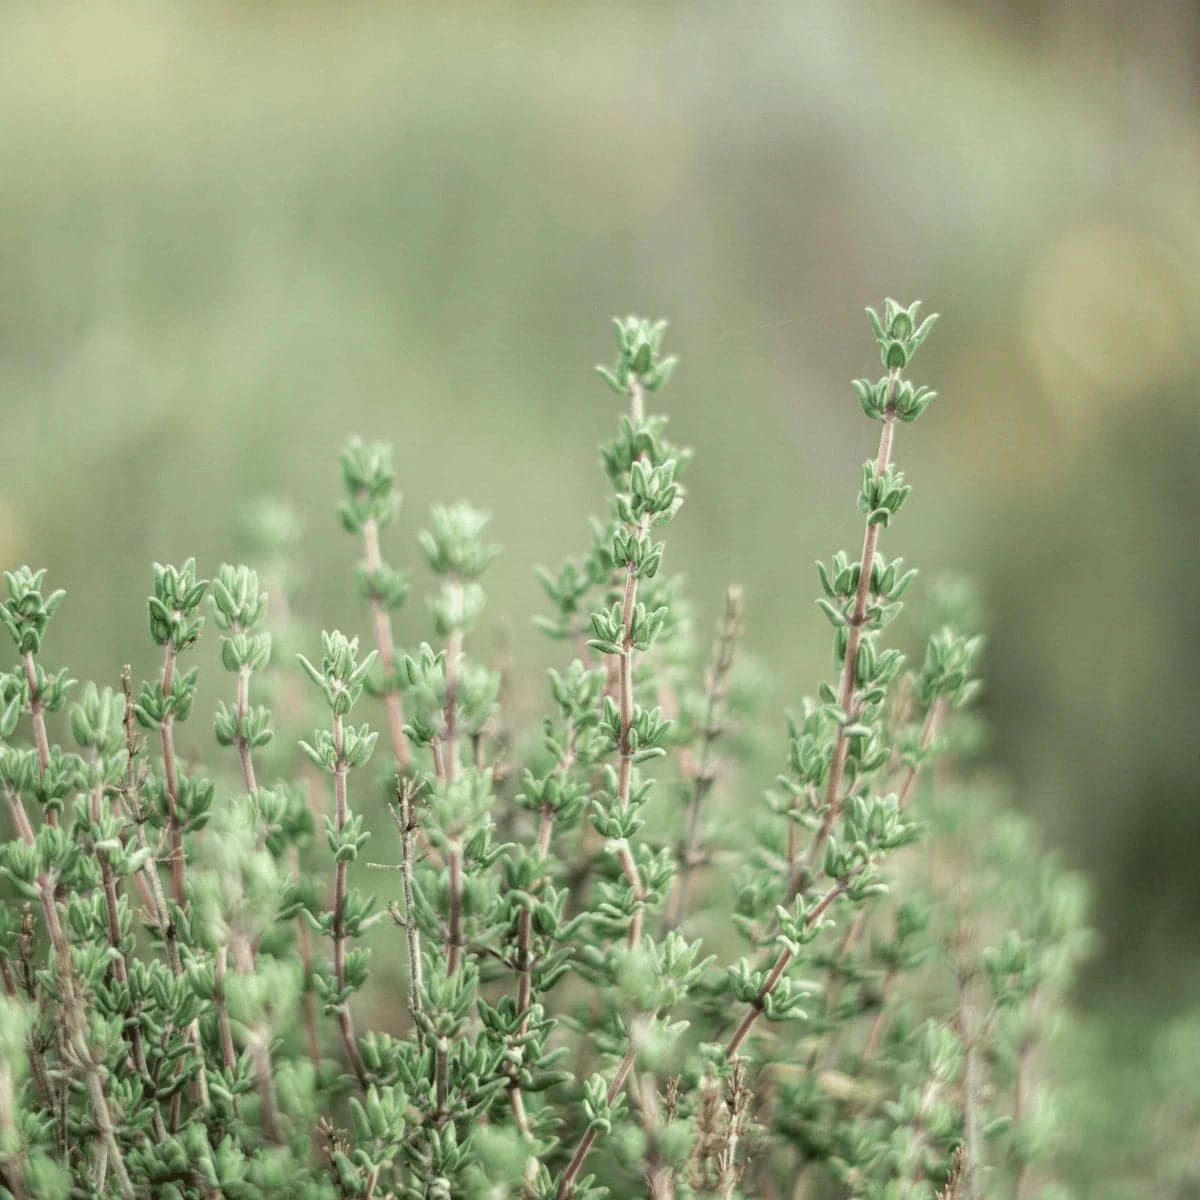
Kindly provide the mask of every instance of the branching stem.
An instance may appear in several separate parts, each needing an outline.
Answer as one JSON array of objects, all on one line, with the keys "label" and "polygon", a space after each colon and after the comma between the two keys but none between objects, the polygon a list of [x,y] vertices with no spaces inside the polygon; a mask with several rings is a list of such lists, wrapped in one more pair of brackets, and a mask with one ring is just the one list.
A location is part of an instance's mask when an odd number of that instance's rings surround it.
[{"label": "branching stem", "polygon": [[[786,947],[780,951],[768,976],[727,1045],[725,1058],[732,1061],[737,1055],[741,1046],[764,1011],[767,997],[772,993],[792,961],[793,951]],[[812,928],[832,905],[849,887],[853,879],[861,871],[861,867],[855,869],[854,873],[837,880],[807,914],[804,925],[806,931]]]}]

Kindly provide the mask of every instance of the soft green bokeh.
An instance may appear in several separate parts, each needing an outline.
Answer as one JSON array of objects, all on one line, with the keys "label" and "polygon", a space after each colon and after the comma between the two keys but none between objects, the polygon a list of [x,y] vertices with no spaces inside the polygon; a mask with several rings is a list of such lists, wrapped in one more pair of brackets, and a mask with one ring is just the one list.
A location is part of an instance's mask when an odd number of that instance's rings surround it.
[{"label": "soft green bokeh", "polygon": [[[206,574],[237,553],[233,534],[245,502],[267,492],[290,498],[305,520],[303,615],[316,624],[366,630],[350,581],[355,549],[335,523],[338,450],[349,433],[392,439],[407,505],[386,546],[393,561],[417,561],[414,533],[433,502],[465,496],[491,511],[504,554],[490,574],[490,629],[509,623],[519,655],[545,656],[525,617],[540,604],[530,567],[580,548],[602,488],[595,447],[614,422],[614,400],[588,364],[610,358],[609,315],[633,311],[673,319],[667,343],[683,362],[668,395],[675,437],[696,447],[688,504],[671,532],[670,569],[686,569],[705,625],[731,578],[747,585],[749,643],[775,666],[779,699],[792,704],[829,669],[811,561],[859,540],[854,468],[874,447],[847,380],[877,371],[862,305],[919,296],[944,317],[915,374],[941,394],[919,429],[902,428],[896,453],[917,491],[887,543],[929,572],[952,566],[978,575],[989,602],[992,751],[1072,863],[1093,873],[1104,948],[1082,1000],[1100,1012],[1176,1013],[1197,979],[1200,824],[1194,708],[1200,674],[1197,537],[1187,495],[1197,476],[1200,318],[1200,122],[1193,87],[1200,23],[1189,5],[755,3],[740,4],[7,4],[0,12],[0,421],[0,566],[28,561],[69,592],[44,653],[82,677],[114,682],[125,660],[150,670],[143,611],[152,562],[197,556]],[[426,636],[419,596],[401,620],[402,639]]]}]

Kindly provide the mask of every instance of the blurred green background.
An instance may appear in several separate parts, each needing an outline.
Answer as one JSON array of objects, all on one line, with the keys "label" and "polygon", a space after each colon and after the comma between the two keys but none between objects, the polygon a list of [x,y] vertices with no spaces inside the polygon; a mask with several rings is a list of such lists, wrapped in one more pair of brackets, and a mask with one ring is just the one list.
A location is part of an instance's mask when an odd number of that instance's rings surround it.
[{"label": "blurred green background", "polygon": [[[535,660],[541,652],[524,616],[541,605],[530,567],[582,548],[603,487],[595,446],[614,425],[614,399],[588,368],[611,357],[610,314],[668,315],[682,365],[667,395],[676,438],[696,447],[689,502],[671,532],[670,567],[687,571],[706,627],[729,579],[747,586],[750,646],[773,661],[780,704],[794,703],[830,670],[812,560],[859,544],[855,468],[875,447],[847,381],[879,372],[862,305],[920,297],[944,316],[914,373],[942,397],[917,429],[902,429],[897,455],[917,491],[887,543],[926,571],[959,567],[978,577],[988,604],[990,753],[1069,862],[1091,873],[1103,947],[1079,995],[1115,1054],[1135,1059],[1150,1030],[1189,1007],[1200,973],[1199,553],[1188,493],[1200,472],[1200,103],[1200,22],[1191,3],[750,3],[727,4],[7,4],[0,8],[0,565],[41,564],[70,595],[47,655],[80,676],[114,680],[123,661],[150,669],[143,615],[151,561],[197,556],[205,572],[235,554],[234,529],[247,499],[268,492],[290,497],[305,520],[303,611],[317,623],[363,627],[349,581],[355,549],[336,527],[337,451],[349,432],[394,440],[407,507],[386,548],[395,562],[415,558],[412,534],[432,501],[464,496],[492,510],[505,555],[492,575],[490,613]],[[411,604],[401,636],[421,637],[420,605]]]}]

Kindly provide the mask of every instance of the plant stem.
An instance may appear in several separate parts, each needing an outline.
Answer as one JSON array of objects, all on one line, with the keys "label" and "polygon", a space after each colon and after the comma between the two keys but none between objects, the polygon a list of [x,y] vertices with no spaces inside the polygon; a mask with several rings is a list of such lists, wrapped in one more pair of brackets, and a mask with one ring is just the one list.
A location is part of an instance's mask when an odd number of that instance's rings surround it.
[{"label": "plant stem", "polygon": [[[838,695],[838,707],[854,721],[856,714],[852,709],[855,686],[857,661],[867,614],[871,577],[881,525],[868,522],[865,529],[854,608],[850,619],[847,645]],[[825,798],[826,812],[821,826],[812,844],[808,860],[810,867],[816,863],[840,815],[841,789],[850,740],[843,733],[844,726],[839,726],[835,739],[834,750],[828,777]],[[894,369],[889,372],[888,401],[884,412],[874,474],[878,482],[890,464],[896,418],[895,397],[899,381],[899,371]]]},{"label": "plant stem", "polygon": [[253,796],[257,796],[258,789],[250,744],[244,734],[244,724],[248,709],[248,699],[250,670],[249,666],[244,666],[238,671],[236,702],[236,730],[235,745],[237,749],[241,766],[244,786],[247,792]]},{"label": "plant stem", "polygon": [[12,1196],[12,1200],[28,1200],[24,1179],[27,1166],[27,1156],[21,1146],[21,1137],[16,1118],[16,1092],[13,1072],[11,1063],[0,1063],[0,1130],[4,1144],[12,1147],[0,1167],[0,1180]]},{"label": "plant stem", "polygon": [[[335,985],[340,997],[345,987],[345,966],[346,944],[345,908],[347,885],[347,863],[339,860],[335,867],[334,894],[334,921],[333,925]],[[334,745],[337,757],[335,768],[335,824],[338,835],[342,833],[349,817],[347,778],[349,768],[343,752],[344,729],[342,716],[336,713],[333,718]],[[357,1046],[352,1017],[346,999],[339,1001],[339,1025],[349,1061],[360,1084],[365,1088],[368,1082],[366,1068]]]},{"label": "plant stem", "polygon": [[[311,935],[305,918],[301,915],[296,918],[297,933],[303,976],[303,1006],[309,1054],[315,1069],[320,1067],[320,1040],[315,998],[313,991],[313,955]],[[300,875],[299,853],[295,845],[288,848],[289,865],[292,875],[298,879]]]},{"label": "plant stem", "polygon": [[[404,921],[407,941],[410,971],[409,998],[411,1012],[422,1011],[423,969],[420,945],[420,931],[416,922],[413,886],[413,840],[418,828],[413,806],[413,789],[410,781],[396,777],[396,793],[399,810],[397,821],[401,835],[402,855],[401,864],[403,893],[405,906]],[[418,1028],[418,1040],[422,1037]]]},{"label": "plant stem", "polygon": [[970,989],[974,978],[969,970],[960,964],[959,979],[959,1010],[957,1020],[964,1047],[962,1097],[963,1119],[963,1158],[961,1178],[962,1200],[977,1200],[983,1142],[980,1121],[979,1040],[971,1027],[970,1004]]},{"label": "plant stem", "polygon": [[[923,722],[919,745],[922,753],[926,752],[932,743],[938,726],[945,710],[945,701],[938,697],[930,706]],[[908,768],[898,795],[898,805],[900,809],[906,808],[921,772],[922,762],[918,761]]]},{"label": "plant stem", "polygon": [[[517,1036],[523,1039],[527,1033],[533,988],[532,963],[532,911],[527,907],[523,907],[518,918],[517,939],[517,1010],[521,1015]],[[549,855],[557,813],[552,808],[542,807],[535,846],[538,854],[543,859]],[[510,1102],[519,1128],[527,1139],[531,1139],[519,1084],[514,1073],[509,1085]],[[564,740],[565,748],[556,769],[565,777],[575,762],[574,729],[568,724]]]},{"label": "plant stem", "polygon": [[[134,823],[139,850],[146,852],[146,859],[141,871],[151,902],[151,912],[163,941],[164,951],[173,975],[182,975],[183,967],[179,951],[177,928],[170,916],[155,857],[150,854],[145,828],[146,818],[138,792],[139,783],[136,767],[138,752],[135,724],[131,669],[127,664],[122,670],[122,687],[125,703],[123,723],[126,747],[126,772],[122,787],[127,814]],[[196,1016],[189,1027],[187,1037],[195,1045],[200,1064],[195,1083],[197,1097],[202,1108],[208,1110],[209,1100],[199,1020]],[[170,1132],[175,1132],[181,1109],[181,1094],[177,1090],[172,1097],[169,1124]],[[164,1042],[170,1033],[170,1024],[164,1032]]]},{"label": "plant stem", "polygon": [[[766,998],[771,994],[783,976],[793,957],[793,952],[786,947],[780,951],[770,972],[741,1022],[727,1045],[725,1057],[729,1061],[736,1057],[741,1046],[764,1011]],[[854,876],[860,872],[862,868],[856,868],[852,875],[848,875],[836,881],[807,914],[804,925],[806,931],[811,929],[830,907],[848,888]]]},{"label": "plant stem", "polygon": [[463,940],[461,925],[462,893],[462,847],[458,839],[452,839],[448,847],[449,889],[449,924],[447,958],[447,974],[452,975],[456,973],[460,965]]},{"label": "plant stem", "polygon": [[705,715],[702,728],[699,761],[694,771],[693,784],[685,820],[685,833],[679,848],[680,867],[667,912],[666,929],[675,928],[687,906],[688,893],[694,871],[699,838],[699,820],[701,807],[717,776],[712,761],[712,747],[723,731],[721,723],[721,706],[727,694],[727,679],[734,662],[737,640],[741,633],[743,608],[741,589],[732,585],[727,591],[723,616],[719,626],[706,683]]},{"label": "plant stem", "polygon": [[[277,1144],[283,1144],[285,1140],[280,1129],[278,1105],[270,1052],[270,1034],[269,1015],[250,1026],[247,1049],[253,1068],[256,1087],[260,1100],[260,1110],[263,1132],[269,1140]],[[248,977],[253,976],[255,956],[247,937],[239,933],[233,939],[234,965],[239,972]]]},{"label": "plant stem", "polygon": [[231,1028],[224,1000],[224,983],[227,965],[227,946],[221,945],[217,947],[214,968],[214,1006],[216,1010],[223,1065],[227,1071],[233,1071],[236,1065],[237,1056],[233,1041]]},{"label": "plant stem", "polygon": [[[597,1133],[589,1128],[584,1134],[560,1180],[555,1196],[555,1200],[569,1200],[574,1192],[574,1183],[597,1137]],[[631,1039],[630,1046],[618,1067],[606,1093],[608,1104],[612,1104],[623,1087],[634,1062],[636,1051]]]},{"label": "plant stem", "polygon": [[[458,720],[458,675],[459,661],[463,652],[463,633],[460,625],[456,623],[449,633],[446,652],[445,684],[446,692],[445,715],[444,760],[443,765],[447,782],[452,782],[456,778],[459,765],[457,728]],[[448,580],[447,585],[454,607],[452,618],[457,621],[461,620],[464,595],[461,580]]]},{"label": "plant stem", "polygon": [[[634,712],[633,681],[633,626],[636,609],[638,576],[636,565],[631,562],[626,567],[621,613],[623,634],[618,661],[618,677],[617,686],[620,712],[618,798],[622,812],[628,809],[631,792],[633,753],[630,736]],[[618,849],[618,857],[624,874],[634,893],[635,907],[627,937],[627,945],[634,950],[640,943],[644,919],[643,905],[645,890],[628,842],[623,840]],[[644,423],[644,389],[640,379],[633,374],[628,381],[632,422],[636,427]],[[646,524],[644,517],[638,528],[639,535],[644,535]]]},{"label": "plant stem", "polygon": [[888,1005],[896,978],[896,969],[889,968],[885,974],[881,991],[879,1007],[876,1012],[864,1043],[860,1059],[860,1066],[869,1062],[877,1052],[887,1025]]},{"label": "plant stem", "polygon": [[[633,751],[630,736],[634,713],[633,686],[633,658],[634,650],[632,633],[637,595],[637,568],[631,563],[627,565],[622,605],[623,637],[619,659],[618,689],[620,716],[618,799],[622,811],[627,811],[630,801],[632,779]],[[619,860],[626,878],[634,892],[635,908],[627,937],[628,946],[634,950],[640,943],[644,919],[643,903],[645,892],[637,866],[627,841],[621,841],[618,851]]]},{"label": "plant stem", "polygon": [[[37,752],[40,774],[44,776],[49,766],[50,760],[49,744],[45,722],[45,715],[44,705],[37,686],[36,670],[33,654],[27,650],[22,657],[23,668],[30,695],[30,711]],[[46,811],[46,823],[54,827],[58,824],[57,815],[52,808]]]},{"label": "plant stem", "polygon": [[[117,879],[106,851],[96,848],[95,853],[100,866],[105,905],[109,944],[114,953],[111,970],[114,980],[123,985],[128,982],[129,973],[121,927]],[[148,1065],[138,1011],[130,993],[125,1010],[124,1035],[129,1043],[131,1056],[136,1069],[149,1088],[154,1084]],[[90,800],[92,821],[98,823],[102,814],[102,785],[97,785],[92,790]],[[152,1109],[155,1134],[160,1142],[168,1136],[159,1109],[156,1104]]]},{"label": "plant stem", "polygon": [[[886,1026],[887,1014],[886,1000],[894,980],[894,972],[889,970],[885,978],[882,1001],[870,1028],[860,1059],[860,1064],[869,1061],[877,1048]],[[839,944],[835,962],[840,964],[862,935],[870,914],[865,906],[856,915]],[[938,724],[944,712],[944,703],[939,697],[928,709],[922,727],[919,746],[922,752],[927,751],[932,742]],[[906,808],[922,770],[923,762],[919,760],[906,771],[898,796],[898,807],[902,810]],[[840,974],[832,971],[826,993],[826,1013],[832,1012],[840,987]],[[802,885],[799,877],[794,874],[785,903],[790,904]]]},{"label": "plant stem", "polygon": [[[173,899],[183,912],[187,913],[186,871],[181,824],[178,812],[179,791],[177,765],[173,739],[174,711],[168,711],[163,719],[160,732],[168,811],[168,824],[173,892]],[[161,681],[161,693],[164,698],[169,697],[172,689],[177,651],[169,641],[165,650]]]},{"label": "plant stem", "polygon": [[370,602],[375,633],[376,645],[387,684],[384,699],[390,741],[399,772],[406,775],[410,768],[411,754],[408,740],[403,731],[404,719],[402,699],[395,683],[394,674],[395,653],[393,632],[390,616],[374,586],[376,577],[383,564],[380,550],[378,521],[370,516],[363,524],[363,537],[367,571],[371,581]]},{"label": "plant stem", "polygon": [[[118,1142],[99,1063],[89,1041],[86,1019],[75,986],[70,945],[60,922],[55,897],[55,885],[50,875],[43,871],[38,874],[36,882],[53,951],[65,1034],[71,1052],[83,1071],[92,1109],[92,1116],[121,1195],[126,1200],[134,1200],[135,1192]],[[32,828],[19,795],[5,787],[10,809],[19,818],[14,821],[26,846],[33,846]]]},{"label": "plant stem", "polygon": [[[1028,1114],[1035,1041],[1031,1029],[1022,1032],[1014,1078],[1013,1124],[1019,1131]],[[1031,1185],[1030,1162],[1023,1156],[1017,1169],[1014,1185],[1014,1200],[1027,1200]],[[1036,984],[1030,992],[1028,1004],[1028,1020],[1032,1021],[1038,1005],[1039,988]]]}]

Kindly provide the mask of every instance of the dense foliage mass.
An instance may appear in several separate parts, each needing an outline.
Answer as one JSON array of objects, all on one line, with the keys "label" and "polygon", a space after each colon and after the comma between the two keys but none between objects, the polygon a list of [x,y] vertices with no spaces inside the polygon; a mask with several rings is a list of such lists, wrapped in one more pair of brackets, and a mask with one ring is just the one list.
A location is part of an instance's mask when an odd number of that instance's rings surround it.
[{"label": "dense foliage mass", "polygon": [[[366,637],[326,632],[306,656],[279,653],[301,635],[287,601],[292,534],[285,513],[264,507],[251,523],[256,566],[155,566],[148,622],[162,665],[148,682],[79,686],[43,654],[62,596],[26,567],[9,574],[0,613],[18,660],[0,679],[0,781],[11,826],[0,856],[5,902],[0,911],[0,1194],[22,1200],[64,1197],[530,1198],[649,1197],[1035,1197],[1053,1189],[1057,1125],[1043,1048],[1085,942],[1080,885],[1045,855],[993,786],[963,768],[979,729],[969,713],[980,646],[962,590],[941,590],[913,665],[886,639],[917,574],[879,548],[911,491],[894,462],[895,435],[924,414],[935,394],[904,376],[934,322],[891,301],[870,317],[885,374],[853,386],[880,439],[860,475],[863,548],[819,564],[820,608],[832,628],[832,676],[789,718],[787,762],[764,805],[747,794],[744,767],[766,722],[739,654],[744,601],[731,587],[711,650],[698,643],[677,583],[665,575],[663,532],[684,504],[687,458],[646,407],[673,374],[660,323],[617,321],[618,360],[600,374],[627,407],[602,457],[612,500],[585,553],[539,575],[551,608],[538,622],[562,650],[537,725],[513,728],[504,672],[469,648],[484,611],[488,517],[463,504],[435,508],[418,544],[439,585],[429,600],[429,643],[397,647],[391,615],[407,601],[409,578],[383,560],[381,536],[399,511],[390,447],[353,440],[343,454],[342,524],[362,545],[356,581],[370,620]],[[193,719],[199,670],[187,664],[210,616],[229,680],[214,713],[215,752],[203,765],[175,749],[180,725]],[[321,715],[302,739],[283,735],[310,711]]]}]

